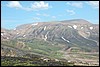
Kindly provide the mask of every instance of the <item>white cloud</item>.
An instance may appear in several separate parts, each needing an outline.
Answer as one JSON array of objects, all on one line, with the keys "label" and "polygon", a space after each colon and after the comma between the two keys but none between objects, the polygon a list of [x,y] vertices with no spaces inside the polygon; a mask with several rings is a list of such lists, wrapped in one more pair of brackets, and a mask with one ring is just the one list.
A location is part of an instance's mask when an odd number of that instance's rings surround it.
[{"label": "white cloud", "polygon": [[33,20],[40,20],[40,18],[38,17],[34,17]]},{"label": "white cloud", "polygon": [[43,16],[47,17],[51,15],[48,14],[43,14]]},{"label": "white cloud", "polygon": [[76,11],[67,9],[66,11],[69,13],[71,14],[69,15],[74,15],[76,13],[74,12]]},{"label": "white cloud", "polygon": [[99,1],[90,1],[86,2],[86,3],[94,8],[99,8]]},{"label": "white cloud", "polygon": [[45,1],[41,1],[39,2],[34,2],[31,7],[33,9],[48,9],[49,8],[49,4],[44,2]]},{"label": "white cloud", "polygon": [[36,13],[37,16],[42,16],[49,17],[50,15],[45,13],[41,14],[40,13]]},{"label": "white cloud", "polygon": [[36,11],[34,10],[44,9],[48,9],[50,7],[49,4],[50,3],[45,3],[44,1],[36,2],[32,3],[31,6],[29,6],[25,7],[21,5],[19,1],[11,1],[7,3],[6,6],[12,8],[17,8],[28,11],[34,11],[32,10]]},{"label": "white cloud", "polygon": [[37,17],[38,16],[42,15],[40,13],[36,13]]},{"label": "white cloud", "polygon": [[13,8],[22,8],[22,5],[18,2],[20,1],[12,1],[8,2],[7,6]]},{"label": "white cloud", "polygon": [[55,19],[56,17],[57,16],[53,16],[51,17]]},{"label": "white cloud", "polygon": [[83,3],[81,2],[77,2],[79,1],[75,2],[68,2],[65,4],[72,6],[79,8],[82,8],[83,7]]},{"label": "white cloud", "polygon": [[19,1],[11,1],[7,3],[6,6],[12,8],[17,8],[22,9],[28,11],[32,10],[30,9],[32,8],[24,7],[23,7]]}]

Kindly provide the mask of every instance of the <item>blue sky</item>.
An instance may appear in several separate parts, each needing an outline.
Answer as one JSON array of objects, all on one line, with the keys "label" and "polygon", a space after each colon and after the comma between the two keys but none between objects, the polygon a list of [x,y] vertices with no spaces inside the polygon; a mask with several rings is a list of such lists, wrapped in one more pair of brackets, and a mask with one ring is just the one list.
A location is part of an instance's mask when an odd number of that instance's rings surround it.
[{"label": "blue sky", "polygon": [[91,22],[91,23],[98,24],[99,24],[99,2],[97,1],[1,1],[1,27],[9,29],[12,29],[19,25],[24,24],[31,23],[40,22],[55,21],[67,20],[74,19],[84,19]]}]

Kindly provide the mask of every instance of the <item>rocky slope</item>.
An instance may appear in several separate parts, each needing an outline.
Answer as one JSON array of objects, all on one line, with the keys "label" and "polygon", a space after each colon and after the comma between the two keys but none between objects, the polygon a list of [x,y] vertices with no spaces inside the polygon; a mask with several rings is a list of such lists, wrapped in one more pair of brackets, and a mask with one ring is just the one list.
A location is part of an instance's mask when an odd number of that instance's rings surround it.
[{"label": "rocky slope", "polygon": [[[58,21],[52,22],[48,22],[34,23],[21,25],[12,30],[8,30],[3,28],[1,30],[1,42],[2,40],[1,45],[2,43],[1,48],[2,48],[1,51],[2,54],[0,55],[4,55],[6,48],[4,46],[8,47],[7,50],[8,48],[9,52],[15,51],[16,53],[17,51],[16,55],[19,52],[16,50],[15,49],[29,50],[33,50],[31,49],[33,48],[26,44],[34,43],[33,41],[32,43],[32,39],[37,39],[36,43],[37,41],[41,42],[41,41],[49,45],[46,45],[46,46],[50,45],[51,46],[56,48],[57,46],[61,49],[59,50],[68,50],[69,48],[71,49],[72,47],[76,47],[80,48],[80,51],[97,52],[99,51],[99,25],[97,24],[93,24],[85,20],[81,19],[77,19],[73,20]],[[33,46],[32,44],[30,45]],[[43,48],[42,46],[41,48]]]}]

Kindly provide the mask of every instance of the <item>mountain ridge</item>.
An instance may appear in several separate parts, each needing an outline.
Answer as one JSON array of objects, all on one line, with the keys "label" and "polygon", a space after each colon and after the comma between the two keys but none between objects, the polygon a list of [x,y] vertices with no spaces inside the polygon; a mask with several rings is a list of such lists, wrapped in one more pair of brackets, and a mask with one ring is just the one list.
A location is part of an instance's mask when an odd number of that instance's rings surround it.
[{"label": "mountain ridge", "polygon": [[[49,21],[45,22],[47,21],[43,22],[36,22],[23,24],[17,26],[17,27],[23,25],[31,24],[40,23],[76,23],[72,21],[80,21],[87,22],[82,24],[92,24],[97,25],[99,24],[90,23],[89,21],[82,19],[69,19],[71,20],[66,20],[54,21]],[[15,29],[13,28],[11,29],[7,29],[10,30]],[[3,28],[5,29],[6,29],[8,28]],[[0,27],[2,28],[4,27]],[[81,23],[80,22],[80,24],[81,24]],[[16,27],[15,26],[15,28],[16,28]]]},{"label": "mountain ridge", "polygon": [[[87,23],[87,21],[85,21],[81,23],[80,20],[76,22],[76,19],[74,24],[73,22],[75,21],[73,19],[70,24],[70,22],[68,23],[64,21],[64,22],[59,21],[59,23],[55,22],[49,23],[48,22],[46,23],[40,22],[42,23],[33,23],[21,25],[17,27],[16,28],[11,30],[7,30],[2,28],[1,33],[1,56],[8,56],[19,57],[27,54],[35,54],[47,56],[54,58],[72,60],[73,62],[73,60],[77,61],[73,55],[72,57],[72,53],[74,55],[78,53],[80,54],[85,52],[86,53],[98,53],[99,51],[99,25],[95,24]],[[85,58],[87,58],[86,56]],[[70,54],[67,54],[68,53]],[[71,58],[73,59],[70,59]]]}]

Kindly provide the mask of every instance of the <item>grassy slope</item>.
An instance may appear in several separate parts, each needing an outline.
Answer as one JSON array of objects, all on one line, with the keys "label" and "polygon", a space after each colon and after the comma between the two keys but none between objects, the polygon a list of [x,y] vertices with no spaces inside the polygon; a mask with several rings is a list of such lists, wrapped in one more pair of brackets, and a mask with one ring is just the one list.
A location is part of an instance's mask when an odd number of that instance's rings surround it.
[{"label": "grassy slope", "polygon": [[[47,56],[58,58],[61,58],[62,53],[58,52],[60,50],[64,47],[62,46],[60,46],[55,44],[51,45],[53,44],[50,42],[45,41],[37,39],[18,39],[18,40],[4,41],[1,42],[3,47],[4,45],[9,47],[17,49],[25,52],[34,53]],[[19,46],[20,47],[15,47],[18,45],[15,43],[20,42],[21,42],[25,44],[25,47],[23,48]],[[28,49],[30,46],[31,49],[30,50]],[[21,45],[21,44],[20,43],[20,45]]]}]

